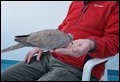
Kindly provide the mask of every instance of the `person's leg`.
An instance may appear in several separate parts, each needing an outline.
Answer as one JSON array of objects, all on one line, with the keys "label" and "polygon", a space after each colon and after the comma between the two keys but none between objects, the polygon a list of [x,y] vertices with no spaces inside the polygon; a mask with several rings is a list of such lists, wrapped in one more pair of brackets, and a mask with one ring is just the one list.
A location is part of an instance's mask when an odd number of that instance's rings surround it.
[{"label": "person's leg", "polygon": [[51,56],[49,66],[50,71],[38,79],[37,81],[80,81],[81,79],[82,74],[80,70],[75,68],[72,66],[62,62]]},{"label": "person's leg", "polygon": [[76,74],[74,74],[68,70],[63,68],[58,68],[60,67],[56,68],[50,71],[43,76],[39,79],[36,81],[80,81],[81,79],[81,78],[76,76]]},{"label": "person's leg", "polygon": [[1,77],[1,81],[35,81],[47,72],[48,70],[46,65],[49,63],[49,57],[48,53],[44,53],[44,55],[43,53],[40,61],[38,61],[37,62],[36,57],[33,57],[30,63],[31,64],[27,64],[23,62],[21,62],[13,66],[12,66],[3,72],[2,71]]},{"label": "person's leg", "polygon": [[[37,81],[81,81],[82,79],[82,70],[73,66],[67,64],[58,60],[55,58],[51,56],[50,59],[49,67],[50,71],[38,79]],[[96,81],[98,81],[92,77],[91,76],[91,80]]]}]

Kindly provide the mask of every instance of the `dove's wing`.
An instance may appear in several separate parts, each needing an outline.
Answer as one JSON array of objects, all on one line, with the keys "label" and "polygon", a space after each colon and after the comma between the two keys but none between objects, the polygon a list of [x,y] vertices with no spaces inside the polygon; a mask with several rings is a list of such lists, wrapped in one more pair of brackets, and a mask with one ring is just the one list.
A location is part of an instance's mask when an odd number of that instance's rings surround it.
[{"label": "dove's wing", "polygon": [[71,39],[69,35],[59,30],[50,29],[46,29],[46,30],[39,31],[34,33],[31,33],[27,39],[27,42],[30,43],[30,44],[35,46],[38,47],[49,50],[62,47],[66,47],[71,41]]},{"label": "dove's wing", "polygon": [[27,43],[26,40],[29,36],[30,35],[19,35],[14,37],[16,38],[14,40],[17,42],[25,44]]}]

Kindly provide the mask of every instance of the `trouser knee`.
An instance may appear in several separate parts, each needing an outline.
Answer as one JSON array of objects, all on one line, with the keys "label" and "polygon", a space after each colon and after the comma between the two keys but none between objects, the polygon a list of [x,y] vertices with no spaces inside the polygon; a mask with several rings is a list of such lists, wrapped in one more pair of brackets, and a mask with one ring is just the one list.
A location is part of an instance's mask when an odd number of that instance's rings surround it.
[{"label": "trouser knee", "polygon": [[8,77],[9,78],[6,72],[2,72],[1,77],[1,81],[7,81]]}]

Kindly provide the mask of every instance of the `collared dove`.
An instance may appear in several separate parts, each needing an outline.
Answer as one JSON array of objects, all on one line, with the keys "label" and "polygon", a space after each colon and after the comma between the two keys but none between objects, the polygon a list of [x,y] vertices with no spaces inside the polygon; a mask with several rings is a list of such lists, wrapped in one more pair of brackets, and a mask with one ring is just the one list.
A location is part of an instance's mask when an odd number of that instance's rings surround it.
[{"label": "collared dove", "polygon": [[73,39],[73,35],[69,33],[68,34],[63,32],[59,30],[53,29],[45,29],[47,30],[43,30],[31,33],[27,35],[21,35],[15,36],[15,39],[14,39],[17,43],[18,41],[18,43],[14,45],[9,47],[2,50],[1,49],[1,53],[2,53],[18,49],[24,47],[39,47],[43,49],[44,50],[52,50],[58,48],[62,48],[67,47],[69,43],[71,43]]}]

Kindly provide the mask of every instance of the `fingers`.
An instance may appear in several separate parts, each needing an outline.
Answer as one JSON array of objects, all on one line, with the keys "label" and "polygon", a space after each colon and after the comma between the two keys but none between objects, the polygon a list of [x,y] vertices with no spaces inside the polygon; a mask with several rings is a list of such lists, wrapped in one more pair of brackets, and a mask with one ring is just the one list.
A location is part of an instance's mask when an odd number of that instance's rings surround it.
[{"label": "fingers", "polygon": [[[27,63],[28,64],[33,56],[41,50],[42,49],[36,48],[34,48],[34,49],[27,53],[26,57],[25,58],[25,63]],[[38,54],[41,55],[42,51],[41,53]],[[40,57],[39,55],[38,58]]]},{"label": "fingers", "polygon": [[71,49],[67,48],[61,48],[54,50],[54,52],[64,54],[64,55],[71,54]]},{"label": "fingers", "polygon": [[28,57],[31,52],[32,51],[28,52],[25,58],[24,62],[27,63],[27,61]]},{"label": "fingers", "polygon": [[27,64],[30,63],[31,58],[32,58],[35,53],[36,52],[30,52],[32,53],[28,54],[27,59]]},{"label": "fingers", "polygon": [[77,47],[72,47],[70,48],[71,47],[64,48],[60,48],[53,51],[56,53],[60,53],[64,55],[69,55],[75,57],[80,57],[82,53],[81,52],[80,48],[76,46]]},{"label": "fingers", "polygon": [[44,50],[40,50],[38,53],[37,57],[37,61],[39,61],[42,53],[43,51]]},{"label": "fingers", "polygon": [[[60,53],[64,55],[69,55],[75,57],[79,57],[84,54],[88,53],[88,52],[91,48],[91,46],[90,41],[81,39],[77,40],[73,41],[74,42],[70,44],[65,48],[58,48],[53,51],[53,50],[50,52]],[[92,43],[92,45],[93,45],[93,44]]]}]

